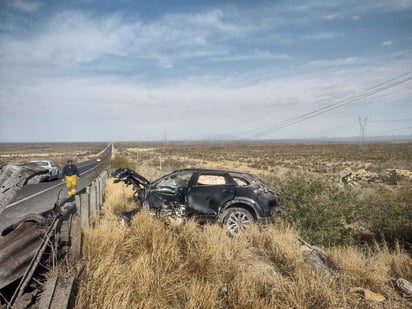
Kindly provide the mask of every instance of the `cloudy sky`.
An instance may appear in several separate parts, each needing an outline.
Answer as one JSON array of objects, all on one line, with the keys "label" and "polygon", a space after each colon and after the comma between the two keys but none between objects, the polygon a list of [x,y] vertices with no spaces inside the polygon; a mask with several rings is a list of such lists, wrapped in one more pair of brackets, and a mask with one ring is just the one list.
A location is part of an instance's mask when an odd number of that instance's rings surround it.
[{"label": "cloudy sky", "polygon": [[412,0],[387,0],[229,1],[91,0],[46,1],[0,0],[0,142],[83,141],[167,140],[234,138],[272,139],[360,136],[359,119],[366,120],[366,135],[412,135]]}]

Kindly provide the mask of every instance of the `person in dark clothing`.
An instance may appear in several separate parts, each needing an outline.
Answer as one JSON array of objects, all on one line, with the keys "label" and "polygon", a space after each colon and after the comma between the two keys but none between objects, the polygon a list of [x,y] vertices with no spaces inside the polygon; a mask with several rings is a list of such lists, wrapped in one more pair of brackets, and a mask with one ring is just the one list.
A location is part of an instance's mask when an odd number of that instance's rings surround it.
[{"label": "person in dark clothing", "polygon": [[68,195],[73,196],[76,194],[76,187],[77,181],[80,177],[80,175],[76,165],[74,165],[72,160],[69,159],[64,167],[62,171],[63,182],[66,182],[66,184]]}]

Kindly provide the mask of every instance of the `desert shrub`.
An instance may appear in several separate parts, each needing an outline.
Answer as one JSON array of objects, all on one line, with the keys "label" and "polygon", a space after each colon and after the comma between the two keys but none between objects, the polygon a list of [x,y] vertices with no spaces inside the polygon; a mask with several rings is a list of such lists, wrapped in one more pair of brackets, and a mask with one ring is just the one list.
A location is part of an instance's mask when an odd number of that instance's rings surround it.
[{"label": "desert shrub", "polygon": [[178,160],[170,158],[167,158],[169,159],[165,159],[162,163],[162,165],[165,169],[169,170],[173,170],[183,168],[185,167],[187,162],[185,161]]},{"label": "desert shrub", "polygon": [[373,234],[376,240],[386,242],[391,246],[395,245],[398,241],[405,245],[408,243],[412,245],[412,191],[408,188],[390,189],[382,187],[377,189],[371,194],[359,202],[359,218]]},{"label": "desert shrub", "polygon": [[326,246],[355,244],[360,245],[372,245],[376,242],[394,247],[399,241],[403,248],[411,247],[412,239],[412,192],[409,188],[387,188],[380,186],[369,188],[366,195],[363,190],[352,190],[348,188],[342,188],[324,179],[315,178],[302,174],[291,174],[283,180],[269,180],[280,193],[283,219],[297,229],[304,239],[315,244]]},{"label": "desert shrub", "polygon": [[127,159],[127,157],[123,156],[117,156],[110,160],[110,165],[111,169],[122,168],[120,167],[125,167],[133,169],[135,167],[135,163],[134,163]]},{"label": "desert shrub", "polygon": [[304,174],[290,174],[282,181],[278,181],[276,186],[278,191],[280,192],[281,200],[282,215],[285,221],[297,228],[303,238],[312,243],[326,246],[350,244],[355,241],[352,231],[349,224],[355,219],[353,210],[354,210],[352,195],[348,192],[341,189],[334,184],[321,179],[316,179]]}]

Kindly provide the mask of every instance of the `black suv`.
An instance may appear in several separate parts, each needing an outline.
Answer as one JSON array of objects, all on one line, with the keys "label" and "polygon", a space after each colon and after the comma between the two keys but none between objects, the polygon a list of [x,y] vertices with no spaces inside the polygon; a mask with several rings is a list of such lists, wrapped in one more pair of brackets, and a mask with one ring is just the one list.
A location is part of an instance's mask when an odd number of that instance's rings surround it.
[{"label": "black suv", "polygon": [[193,217],[202,222],[221,222],[226,225],[230,233],[236,233],[242,230],[249,224],[256,221],[263,222],[270,222],[274,216],[280,214],[278,195],[266,185],[256,176],[251,174],[231,171],[193,168],[177,170],[151,182],[136,172],[126,168],[119,168],[112,172],[115,182],[123,181],[127,184],[133,184],[135,191],[135,199],[145,208],[156,212],[176,210],[172,213],[178,213],[184,217]]}]

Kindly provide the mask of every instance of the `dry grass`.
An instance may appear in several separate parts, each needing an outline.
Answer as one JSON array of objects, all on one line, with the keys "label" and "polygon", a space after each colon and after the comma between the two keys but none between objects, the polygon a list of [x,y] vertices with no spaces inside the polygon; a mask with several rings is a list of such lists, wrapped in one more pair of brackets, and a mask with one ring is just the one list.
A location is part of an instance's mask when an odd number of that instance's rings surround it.
[{"label": "dry grass", "polygon": [[[173,227],[155,219],[146,213],[139,213],[129,227],[118,225],[115,213],[136,206],[131,198],[133,189],[120,184],[113,184],[109,178],[102,215],[91,228],[84,230],[83,264],[84,269],[81,275],[76,303],[76,308],[412,308],[412,300],[403,298],[394,290],[393,281],[400,277],[412,281],[412,257],[399,247],[391,249],[381,245],[369,248],[347,247],[329,248],[328,252],[341,274],[340,280],[315,270],[304,260],[296,232],[293,228],[279,224],[268,226],[254,226],[238,237],[231,238],[217,225],[199,226],[191,220],[181,227]],[[336,144],[272,144],[268,143],[250,144],[171,144],[166,146],[159,144],[125,144],[116,144],[114,155],[125,157],[133,163],[137,171],[149,179],[154,179],[174,169],[188,167],[202,167],[232,169],[251,172],[263,177],[284,180],[290,172],[302,171],[308,179],[319,177],[340,184],[342,171],[348,169],[378,172],[388,168],[395,168],[411,174],[412,168],[412,143]],[[0,162],[17,162],[46,157],[62,163],[68,156],[80,160],[93,156],[105,146],[101,144],[0,144]],[[357,286],[385,296],[385,301],[381,303],[366,300],[350,291]],[[412,183],[409,178],[399,184],[408,190]],[[360,187],[361,192],[372,192],[375,187]],[[390,187],[395,192],[398,187]]]},{"label": "dry grass", "polygon": [[[296,232],[291,228],[280,224],[268,226],[254,226],[238,237],[229,237],[219,225],[199,226],[191,220],[181,227],[170,226],[143,212],[135,217],[130,227],[121,226],[112,213],[116,211],[134,206],[126,197],[131,195],[127,187],[124,194],[122,184],[112,185],[110,179],[107,184],[106,201],[104,207],[105,216],[94,227],[84,230],[83,258],[85,267],[80,279],[79,292],[76,301],[76,308],[409,308],[411,303],[399,296],[391,284],[398,275],[412,281],[412,259],[399,248],[393,251],[386,248],[372,248],[366,252],[353,247],[331,249],[329,253],[341,274],[341,278],[337,279],[316,271],[303,260]],[[386,300],[382,303],[367,301],[350,291],[355,287],[362,287],[385,296]]]}]

